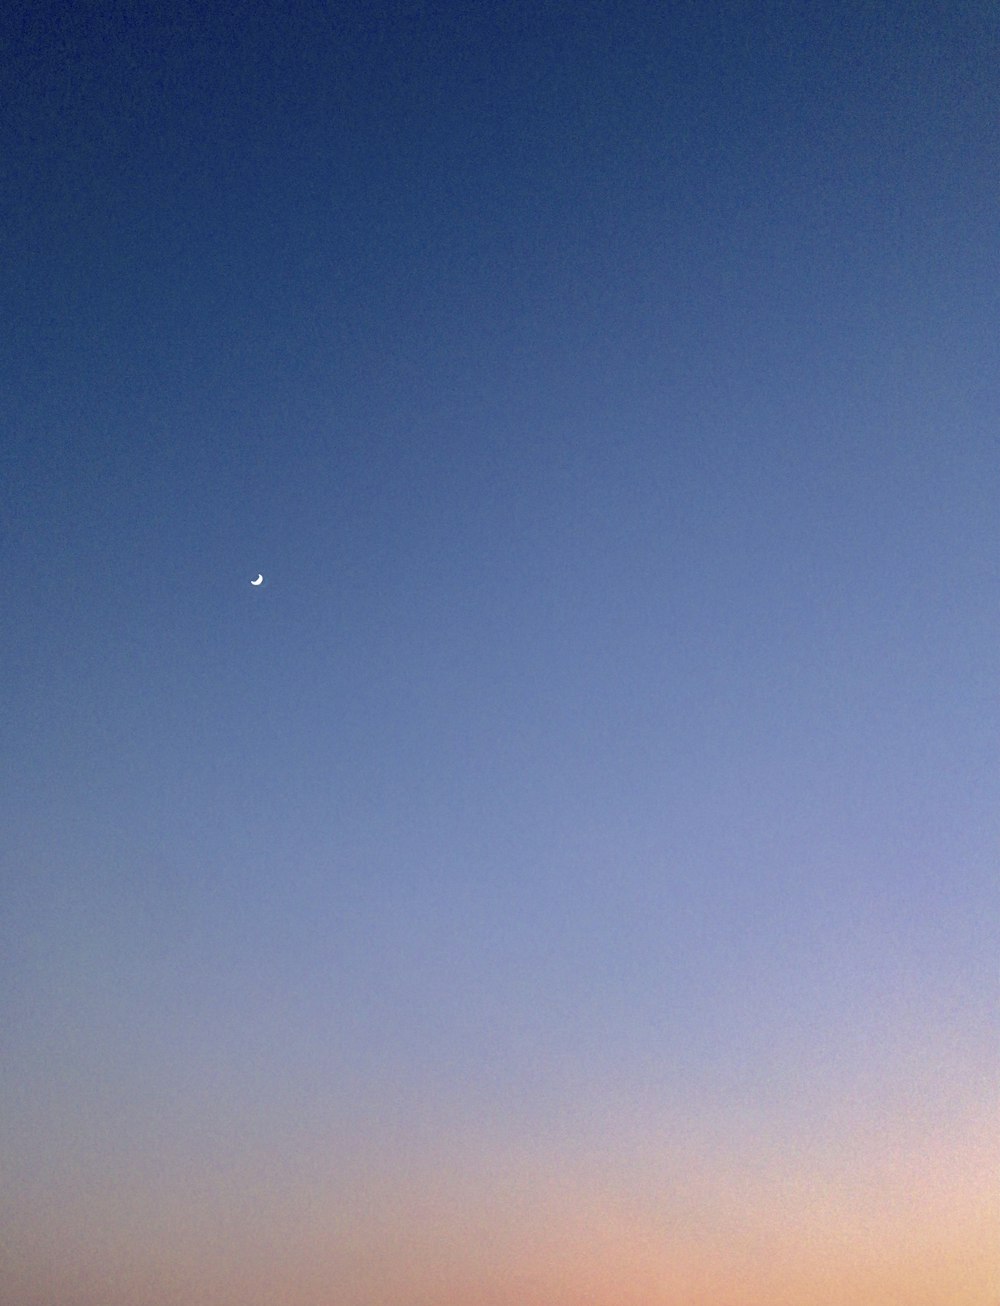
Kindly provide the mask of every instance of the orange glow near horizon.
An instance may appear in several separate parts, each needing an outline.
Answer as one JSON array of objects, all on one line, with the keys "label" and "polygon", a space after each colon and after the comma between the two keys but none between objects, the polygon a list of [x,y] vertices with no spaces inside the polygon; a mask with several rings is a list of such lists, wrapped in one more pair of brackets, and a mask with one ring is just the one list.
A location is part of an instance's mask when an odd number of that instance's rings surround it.
[{"label": "orange glow near horizon", "polygon": [[87,1214],[67,1210],[57,1243],[44,1246],[40,1228],[11,1231],[22,1253],[12,1281],[18,1302],[72,1301],[83,1306],[174,1306],[200,1300],[224,1306],[387,1306],[402,1301],[414,1306],[680,1306],[984,1306],[996,1289],[995,1122],[986,1108],[936,1139],[896,1114],[880,1132],[858,1128],[855,1151],[844,1137],[784,1148],[778,1139],[740,1135],[747,1122],[667,1118],[608,1130],[603,1151],[596,1134],[557,1142],[456,1130],[374,1164],[313,1161],[307,1182],[285,1170],[236,1158],[230,1175],[188,1172],[188,1191],[143,1183],[134,1193],[96,1193]]}]

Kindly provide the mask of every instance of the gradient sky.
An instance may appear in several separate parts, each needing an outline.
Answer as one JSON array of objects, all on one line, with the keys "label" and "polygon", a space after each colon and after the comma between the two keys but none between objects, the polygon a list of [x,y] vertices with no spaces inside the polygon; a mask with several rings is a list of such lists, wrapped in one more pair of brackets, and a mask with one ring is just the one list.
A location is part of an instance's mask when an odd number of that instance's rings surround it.
[{"label": "gradient sky", "polygon": [[1,1298],[13,1306],[996,1306],[998,807],[1000,22],[993,3],[412,2],[40,3],[8,6],[2,21],[0,500],[2,516]]}]

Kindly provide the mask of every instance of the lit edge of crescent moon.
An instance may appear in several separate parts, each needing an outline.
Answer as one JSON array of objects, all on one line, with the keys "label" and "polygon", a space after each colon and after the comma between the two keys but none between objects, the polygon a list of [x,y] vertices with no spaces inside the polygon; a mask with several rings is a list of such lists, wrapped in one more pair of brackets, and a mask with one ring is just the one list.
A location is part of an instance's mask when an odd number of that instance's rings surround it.
[{"label": "lit edge of crescent moon", "polygon": [[260,586],[263,582],[263,576],[259,573],[257,578],[249,583],[253,586]]}]

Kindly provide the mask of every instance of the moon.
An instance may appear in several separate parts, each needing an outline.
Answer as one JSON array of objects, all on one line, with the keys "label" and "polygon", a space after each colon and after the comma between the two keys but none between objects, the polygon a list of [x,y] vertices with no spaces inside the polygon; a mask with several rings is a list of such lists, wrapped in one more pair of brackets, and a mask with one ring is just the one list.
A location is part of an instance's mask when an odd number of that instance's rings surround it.
[{"label": "moon", "polygon": [[260,586],[263,582],[263,578],[262,574],[258,574],[257,578],[251,581],[251,585],[256,586]]}]

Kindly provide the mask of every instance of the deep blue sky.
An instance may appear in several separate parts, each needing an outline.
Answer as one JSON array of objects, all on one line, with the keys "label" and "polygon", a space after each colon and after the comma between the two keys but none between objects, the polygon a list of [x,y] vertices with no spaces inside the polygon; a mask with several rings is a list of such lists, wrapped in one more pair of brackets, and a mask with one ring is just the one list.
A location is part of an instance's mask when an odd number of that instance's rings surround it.
[{"label": "deep blue sky", "polygon": [[[997,199],[1000,43],[992,4],[321,4],[283,5],[18,5],[2,21],[0,436],[5,1023],[10,1033],[6,1151],[46,1204],[73,1189],[59,1141],[126,1128],[120,1153],[95,1142],[83,1169],[115,1186],[126,1155],[141,1171],[162,1148],[181,1159],[248,1126],[280,1152],[284,1120],[355,1122],[361,1101],[399,1112],[404,1136],[430,1101],[477,1119],[513,1110],[515,1135],[613,1083],[648,1100],[768,1111],[779,1140],[863,1083],[891,1082],[880,1056],[946,1035],[956,1083],[925,1088],[925,1102],[964,1102],[987,1061],[997,902],[997,418],[1000,407]],[[56,1291],[31,1259],[52,1228],[13,1199],[23,1304]],[[164,1105],[191,1099],[217,1132]],[[119,1306],[99,1272],[94,1300]]]}]

